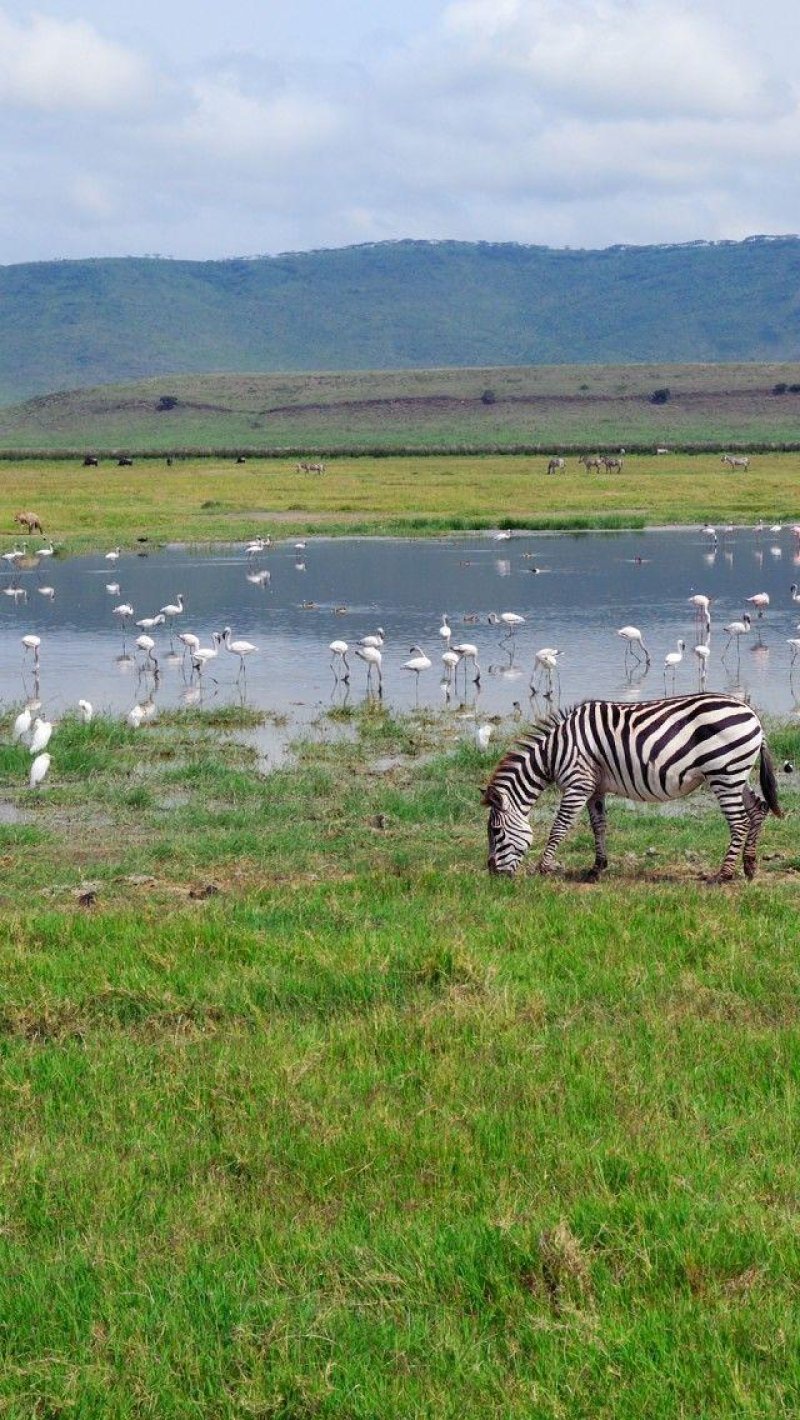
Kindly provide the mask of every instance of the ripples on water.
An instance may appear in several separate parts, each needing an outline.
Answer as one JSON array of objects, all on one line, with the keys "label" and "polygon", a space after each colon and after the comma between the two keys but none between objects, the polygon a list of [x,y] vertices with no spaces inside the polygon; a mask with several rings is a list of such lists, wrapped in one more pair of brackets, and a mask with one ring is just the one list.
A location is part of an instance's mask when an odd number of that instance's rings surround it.
[{"label": "ripples on water", "polygon": [[[800,552],[789,528],[776,535],[744,528],[713,542],[697,528],[628,533],[521,534],[500,542],[487,535],[430,541],[382,539],[307,539],[304,548],[283,542],[250,559],[240,547],[199,552],[177,547],[144,556],[126,552],[112,565],[99,556],[66,560],[48,558],[24,571],[2,564],[0,606],[0,697],[6,709],[38,693],[47,717],[57,717],[86,697],[100,710],[126,714],[135,702],[150,707],[241,702],[288,719],[294,729],[333,705],[359,705],[367,695],[366,667],[351,654],[350,684],[335,680],[328,643],[338,637],[351,643],[380,626],[387,632],[383,653],[383,702],[394,710],[475,708],[480,715],[523,715],[546,708],[547,675],[541,677],[542,692],[531,706],[529,685],[537,649],[559,647],[560,684],[552,677],[552,703],[569,704],[590,695],[627,699],[664,695],[663,659],[682,636],[688,648],[675,676],[676,693],[699,688],[694,612],[687,598],[696,591],[713,598],[707,688],[743,694],[761,711],[784,716],[798,711],[788,638],[799,634],[800,604],[793,601],[789,585],[800,576]],[[227,625],[258,647],[240,677],[238,659],[222,650],[198,684],[166,626],[152,630],[159,671],[134,645],[139,629],[131,626],[125,637],[111,607],[126,600],[138,618],[154,615],[181,592],[187,605],[174,630],[193,630],[205,645]],[[443,690],[439,629],[444,611],[450,616],[454,642],[475,642],[482,674],[478,687],[459,669],[457,692]],[[724,623],[741,617],[748,596],[765,590],[772,600],[767,616],[723,661]],[[626,622],[640,626],[652,657],[651,669],[625,668],[625,648],[615,631]],[[434,664],[420,679],[400,669],[414,644],[424,648]],[[486,617],[509,609],[525,616],[525,624],[510,639]],[[39,683],[19,638],[28,632],[41,636]],[[276,747],[282,733],[272,729],[261,745]],[[108,594],[108,583],[119,582],[120,593]],[[800,695],[800,658],[795,685]]]}]

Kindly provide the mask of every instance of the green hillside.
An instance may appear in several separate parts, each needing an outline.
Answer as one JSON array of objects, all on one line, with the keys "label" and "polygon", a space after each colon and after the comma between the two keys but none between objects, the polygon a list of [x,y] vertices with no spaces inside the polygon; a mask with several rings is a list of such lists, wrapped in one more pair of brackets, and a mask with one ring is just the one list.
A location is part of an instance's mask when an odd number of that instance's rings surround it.
[{"label": "green hillside", "polygon": [[[324,373],[174,376],[36,397],[20,405],[0,409],[0,450],[43,453],[182,452],[352,451],[561,449],[747,446],[798,446],[800,442],[800,361],[792,364],[570,366]],[[653,402],[658,390],[670,392],[664,403]]]},{"label": "green hillside", "polygon": [[184,373],[466,367],[585,363],[779,361],[800,359],[800,238],[785,238],[572,252],[512,244],[406,241],[251,259],[199,262],[133,258],[50,262],[0,268],[0,401],[10,403],[38,393]]}]

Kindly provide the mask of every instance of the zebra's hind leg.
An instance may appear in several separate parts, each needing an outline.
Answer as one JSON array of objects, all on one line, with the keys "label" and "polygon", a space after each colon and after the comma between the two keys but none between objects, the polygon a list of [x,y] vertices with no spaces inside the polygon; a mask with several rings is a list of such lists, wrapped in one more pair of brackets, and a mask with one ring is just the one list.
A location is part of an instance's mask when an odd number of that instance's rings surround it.
[{"label": "zebra's hind leg", "polygon": [[740,783],[733,784],[728,780],[710,779],[707,784],[716,797],[730,830],[730,843],[720,868],[716,874],[710,874],[706,880],[710,883],[720,883],[730,881],[734,878],[737,863],[745,843],[751,824],[750,815],[745,803],[744,789],[749,787]]},{"label": "zebra's hind leg", "polygon": [[585,875],[585,881],[594,882],[598,881],[601,873],[608,865],[605,840],[607,821],[605,807],[605,795],[592,794],[587,803],[587,809],[595,841],[595,862]]},{"label": "zebra's hind leg", "polygon": [[746,835],[743,858],[745,877],[751,880],[755,875],[757,869],[756,854],[758,840],[764,823],[769,814],[768,806],[747,784],[743,792],[744,803],[749,819],[749,826]]}]

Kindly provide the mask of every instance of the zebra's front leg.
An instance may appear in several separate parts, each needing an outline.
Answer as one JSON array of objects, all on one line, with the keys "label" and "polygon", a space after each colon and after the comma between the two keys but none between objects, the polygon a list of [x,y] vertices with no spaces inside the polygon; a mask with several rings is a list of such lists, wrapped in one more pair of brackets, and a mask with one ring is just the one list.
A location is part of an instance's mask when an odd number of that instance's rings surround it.
[{"label": "zebra's front leg", "polygon": [[589,796],[587,804],[588,813],[595,840],[595,860],[593,866],[586,873],[585,880],[589,882],[595,882],[599,880],[601,872],[607,868],[608,862],[606,851],[606,832],[607,822],[605,804],[605,796],[597,792]]},{"label": "zebra's front leg", "polygon": [[750,826],[750,816],[745,806],[744,787],[740,783],[733,786],[727,781],[712,781],[708,783],[717,800],[730,829],[730,843],[720,868],[717,873],[708,876],[707,881],[713,884],[731,881],[735,875],[736,866],[746,840]]},{"label": "zebra's front leg", "polygon": [[565,789],[544,850],[537,865],[537,871],[541,874],[551,874],[555,869],[555,851],[577,820],[582,809],[587,802],[591,791],[584,786],[565,787]]}]

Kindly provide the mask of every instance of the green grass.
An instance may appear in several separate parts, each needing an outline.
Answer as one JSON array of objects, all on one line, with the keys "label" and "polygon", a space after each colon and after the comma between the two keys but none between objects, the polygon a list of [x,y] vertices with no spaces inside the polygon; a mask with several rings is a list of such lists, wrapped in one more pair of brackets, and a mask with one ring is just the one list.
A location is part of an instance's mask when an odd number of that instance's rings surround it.
[{"label": "green grass", "polygon": [[[593,447],[655,450],[655,446],[721,448],[797,445],[800,395],[788,390],[800,386],[800,363],[678,364],[647,363],[632,365],[549,365],[467,369],[374,370],[327,373],[178,375],[48,394],[0,411],[0,450],[126,453],[277,451],[323,454],[553,450],[590,451]],[[666,404],[653,404],[651,395],[666,387],[672,395]],[[176,404],[167,411],[159,407],[166,393]],[[787,392],[777,397],[772,390],[782,384]]]},{"label": "green grass", "polygon": [[797,521],[800,453],[754,453],[748,475],[723,473],[718,454],[626,456],[622,474],[587,475],[573,458],[562,475],[546,477],[544,458],[529,456],[458,456],[331,459],[323,478],[297,475],[293,459],[251,459],[243,467],[223,459],[185,460],[166,470],[162,461],[137,460],[133,468],[84,469],[66,461],[0,462],[0,530],[9,539],[21,536],[13,514],[24,509],[36,512],[61,553],[121,546],[127,551],[142,550],[141,539],[153,546],[172,540],[194,543],[245,539],[258,532],[278,537],[302,533],[381,533],[423,535],[486,527],[587,529],[712,521],[752,522],[759,517]]},{"label": "green grass", "polygon": [[[262,779],[236,716],[216,725],[199,712],[180,712],[137,732],[108,720],[63,723],[53,736],[51,777],[37,796],[24,789],[26,751],[5,745],[0,760],[0,798],[19,818],[0,828],[0,1106],[4,1143],[0,1172],[0,1413],[12,1416],[218,1417],[549,1416],[792,1416],[797,1413],[798,1177],[797,889],[800,855],[792,817],[766,825],[759,881],[711,891],[697,877],[721,858],[726,832],[717,808],[695,797],[678,816],[613,804],[609,879],[589,890],[576,877],[592,858],[587,827],[566,842],[563,879],[489,880],[479,790],[491,766],[446,716],[392,717],[372,707],[330,717],[353,737],[298,745],[295,763]],[[772,728],[778,755],[799,755],[797,726]],[[781,775],[781,798],[796,814],[800,793]],[[538,841],[555,806],[550,798],[535,815]],[[385,773],[370,772],[376,754],[391,760]]]}]

